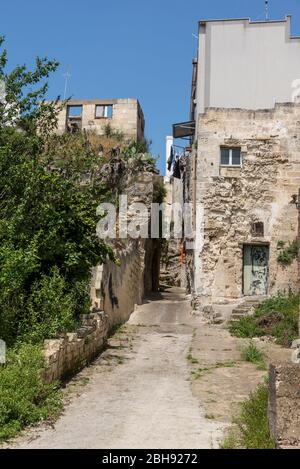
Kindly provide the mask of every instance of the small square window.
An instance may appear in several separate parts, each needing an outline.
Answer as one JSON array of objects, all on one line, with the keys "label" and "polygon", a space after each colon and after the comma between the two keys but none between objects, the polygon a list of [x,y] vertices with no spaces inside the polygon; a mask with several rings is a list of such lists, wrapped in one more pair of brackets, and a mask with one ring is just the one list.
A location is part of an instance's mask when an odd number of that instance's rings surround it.
[{"label": "small square window", "polygon": [[264,223],[262,222],[253,222],[251,228],[253,238],[254,237],[263,237],[264,235]]},{"label": "small square window", "polygon": [[221,165],[228,166],[241,166],[242,161],[241,158],[241,149],[237,148],[221,147]]},{"label": "small square window", "polygon": [[113,106],[111,105],[96,105],[95,110],[95,117],[98,118],[112,118],[113,110]]}]

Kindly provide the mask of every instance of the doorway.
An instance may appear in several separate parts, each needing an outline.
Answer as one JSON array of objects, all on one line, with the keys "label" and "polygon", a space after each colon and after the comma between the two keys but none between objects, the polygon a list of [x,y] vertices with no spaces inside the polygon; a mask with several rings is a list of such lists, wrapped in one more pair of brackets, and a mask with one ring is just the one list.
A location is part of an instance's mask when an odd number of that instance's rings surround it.
[{"label": "doorway", "polygon": [[244,245],[243,262],[243,292],[245,296],[253,296],[266,295],[268,288],[269,259],[269,246],[265,245]]}]

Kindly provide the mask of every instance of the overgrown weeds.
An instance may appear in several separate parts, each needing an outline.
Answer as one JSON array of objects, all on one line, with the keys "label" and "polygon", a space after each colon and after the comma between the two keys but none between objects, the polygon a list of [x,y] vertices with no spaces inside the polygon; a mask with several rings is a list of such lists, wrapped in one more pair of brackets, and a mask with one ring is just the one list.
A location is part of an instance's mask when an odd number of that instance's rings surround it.
[{"label": "overgrown weeds", "polygon": [[231,324],[230,329],[231,334],[243,338],[249,338],[267,336],[275,337],[276,343],[289,348],[294,339],[298,337],[299,296],[300,295],[288,295],[278,294],[277,296],[266,300],[256,310],[253,316],[244,317],[237,321]]},{"label": "overgrown weeds", "polygon": [[62,403],[61,394],[58,390],[58,383],[46,384],[43,379],[44,365],[44,360],[41,347],[37,345],[24,344],[19,347],[9,350],[6,364],[0,366],[0,441],[13,437],[18,432],[26,426],[34,424],[42,420],[46,420],[57,415],[62,407]]},{"label": "overgrown weeds", "polygon": [[234,425],[223,442],[221,446],[222,449],[275,449],[275,443],[270,435],[267,411],[268,407],[268,385],[265,383],[258,386],[258,387],[250,396],[246,401],[242,403],[240,411],[237,417],[233,421]]}]

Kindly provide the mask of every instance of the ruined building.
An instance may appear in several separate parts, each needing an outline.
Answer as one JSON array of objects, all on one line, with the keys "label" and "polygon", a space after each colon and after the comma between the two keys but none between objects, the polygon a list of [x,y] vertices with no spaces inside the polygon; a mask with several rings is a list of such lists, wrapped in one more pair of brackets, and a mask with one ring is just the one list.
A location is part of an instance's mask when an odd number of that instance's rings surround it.
[{"label": "ruined building", "polygon": [[198,57],[193,62],[193,74],[190,121],[173,125],[175,138],[191,138],[192,150],[184,175],[186,191],[185,200],[193,204],[194,239],[185,239],[187,283],[201,311],[211,313],[221,309],[230,315],[234,305],[241,303],[245,297],[262,297],[282,291],[288,292],[298,290],[298,277],[296,256],[297,248],[298,217],[297,208],[300,183],[300,105],[298,101],[300,77],[300,37],[291,36],[291,17],[281,21],[252,22],[248,19],[212,21],[199,21]]},{"label": "ruined building", "polygon": [[72,132],[79,130],[93,131],[100,135],[104,134],[108,125],[113,131],[122,133],[126,141],[140,141],[144,139],[144,134],[145,122],[143,112],[138,99],[125,99],[93,100],[90,99],[86,100],[70,100],[58,115],[58,132],[63,134],[66,130]]}]

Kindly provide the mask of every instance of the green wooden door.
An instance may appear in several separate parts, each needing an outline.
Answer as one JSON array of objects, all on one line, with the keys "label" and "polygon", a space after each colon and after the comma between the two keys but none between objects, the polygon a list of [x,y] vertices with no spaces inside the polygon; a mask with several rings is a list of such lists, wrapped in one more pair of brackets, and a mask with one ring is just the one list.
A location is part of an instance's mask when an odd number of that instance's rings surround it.
[{"label": "green wooden door", "polygon": [[244,286],[243,291],[244,295],[248,296],[261,295],[266,295],[268,286],[268,277],[269,255],[269,246],[250,245],[248,246],[244,246],[244,256],[243,279]]}]

